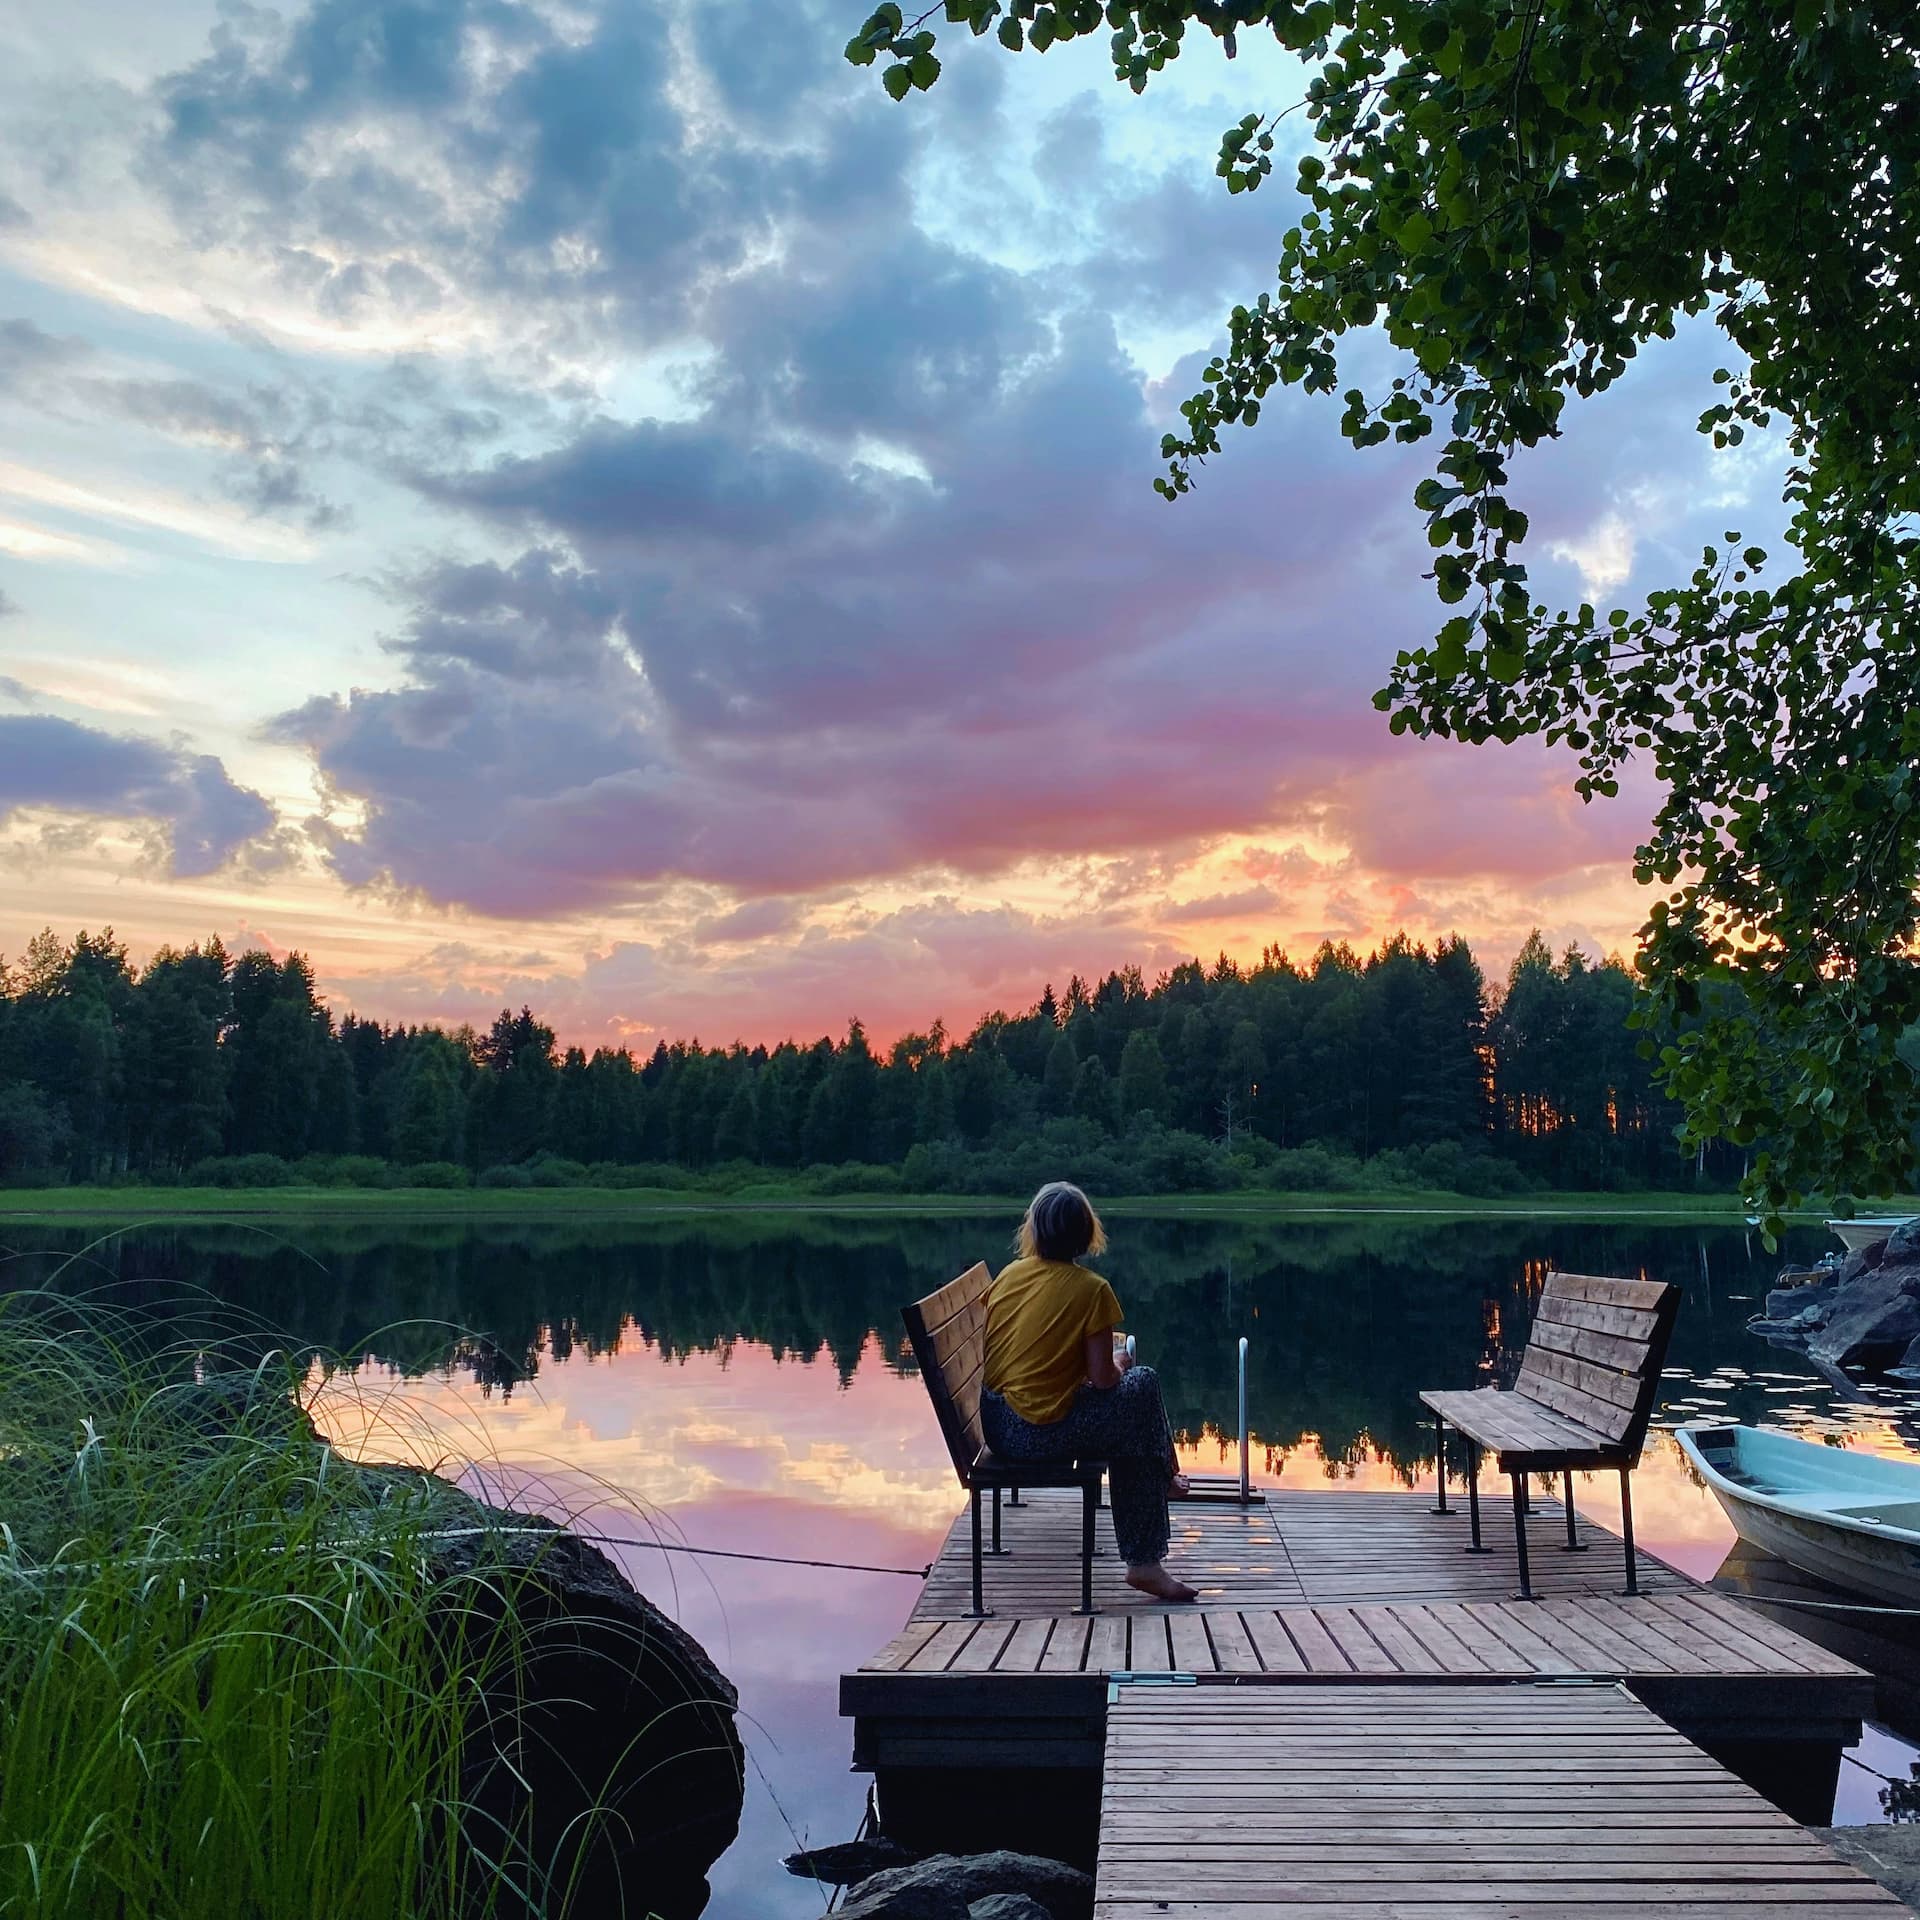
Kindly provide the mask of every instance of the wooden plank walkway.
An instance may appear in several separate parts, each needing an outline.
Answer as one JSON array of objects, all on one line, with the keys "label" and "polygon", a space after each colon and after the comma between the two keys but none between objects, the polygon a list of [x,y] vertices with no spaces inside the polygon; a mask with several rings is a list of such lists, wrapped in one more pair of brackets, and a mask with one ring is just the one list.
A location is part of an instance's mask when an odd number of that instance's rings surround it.
[{"label": "wooden plank walkway", "polygon": [[904,1630],[840,1681],[841,1712],[854,1721],[854,1764],[875,1769],[1098,1767],[1109,1674],[1190,1673],[1211,1688],[1390,1684],[1426,1690],[1501,1681],[1589,1678],[1625,1682],[1640,1700],[1695,1740],[1786,1743],[1804,1757],[1788,1769],[1809,1791],[1874,1708],[1873,1676],[1785,1625],[1642,1554],[1639,1598],[1621,1594],[1620,1544],[1609,1531],[1581,1522],[1589,1552],[1565,1553],[1562,1508],[1544,1498],[1532,1528],[1537,1599],[1519,1602],[1510,1527],[1487,1525],[1488,1555],[1467,1555],[1467,1520],[1433,1516],[1423,1495],[1273,1491],[1264,1506],[1196,1505],[1177,1509],[1172,1564],[1203,1590],[1199,1604],[1172,1609],[1125,1589],[1113,1554],[1096,1561],[1096,1616],[1072,1613],[1078,1586],[1076,1497],[1036,1492],[1003,1516],[1010,1557],[986,1561],[989,1620],[969,1620],[964,1526],[957,1526]]},{"label": "wooden plank walkway", "polygon": [[[1176,1504],[1168,1567],[1201,1591],[1200,1608],[1270,1609],[1306,1603],[1346,1603],[1407,1598],[1500,1601],[1519,1590],[1509,1505],[1489,1501],[1482,1535],[1489,1552],[1470,1556],[1466,1514],[1438,1518],[1425,1495],[1275,1490],[1262,1505]],[[1026,1617],[1070,1612],[1078,1594],[1079,1501],[1073,1492],[1031,1491],[1020,1508],[1003,1508],[1004,1557],[985,1560],[984,1597],[995,1614]],[[1614,1595],[1622,1580],[1621,1544],[1611,1532],[1581,1521],[1589,1552],[1564,1552],[1564,1510],[1557,1502],[1540,1498],[1528,1535],[1535,1591],[1543,1596]],[[913,1613],[912,1622],[960,1620],[970,1605],[969,1533],[964,1514],[952,1527]],[[1100,1533],[1107,1552],[1095,1561],[1094,1604],[1104,1612],[1168,1612],[1166,1605],[1127,1587],[1104,1515]],[[1692,1588],[1687,1577],[1642,1552],[1639,1579],[1650,1593]]]},{"label": "wooden plank walkway", "polygon": [[1854,1665],[1716,1592],[1683,1584],[1635,1598],[1573,1594],[1527,1602],[1499,1600],[1429,1601],[1119,1610],[1089,1619],[1066,1613],[1003,1614],[984,1621],[918,1619],[862,1664],[862,1674],[1099,1674],[1173,1671],[1222,1676],[1400,1677],[1426,1680],[1576,1676],[1635,1677],[1863,1677]]},{"label": "wooden plank walkway", "polygon": [[1119,1684],[1107,1714],[1095,1920],[1640,1920],[1894,1920],[1910,1911],[1615,1686],[1537,1683],[1520,1685],[1241,1688]]}]

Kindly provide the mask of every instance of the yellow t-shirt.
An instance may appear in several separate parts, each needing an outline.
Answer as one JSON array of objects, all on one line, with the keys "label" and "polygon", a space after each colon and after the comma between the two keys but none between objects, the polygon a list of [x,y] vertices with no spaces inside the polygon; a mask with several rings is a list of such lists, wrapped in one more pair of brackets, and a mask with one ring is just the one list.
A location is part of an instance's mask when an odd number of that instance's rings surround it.
[{"label": "yellow t-shirt", "polygon": [[1083,1342],[1090,1336],[1119,1326],[1124,1315],[1107,1280],[1075,1263],[1021,1258],[999,1273],[989,1293],[983,1385],[1004,1397],[1015,1412],[1031,1424],[1046,1425],[1063,1418],[1087,1375]]}]

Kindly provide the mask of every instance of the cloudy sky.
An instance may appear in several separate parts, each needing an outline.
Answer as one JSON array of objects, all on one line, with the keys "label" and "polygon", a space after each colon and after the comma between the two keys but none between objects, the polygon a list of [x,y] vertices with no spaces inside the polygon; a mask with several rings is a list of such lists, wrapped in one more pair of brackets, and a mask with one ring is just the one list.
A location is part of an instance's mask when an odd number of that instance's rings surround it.
[{"label": "cloudy sky", "polygon": [[[1545,754],[1394,741],[1369,702],[1388,660],[1436,622],[1407,454],[1347,448],[1332,403],[1283,401],[1174,507],[1152,494],[1156,447],[1236,300],[1265,286],[1293,207],[1285,185],[1229,200],[1210,171],[1221,127],[1300,90],[1277,55],[1194,53],[1141,101],[1112,85],[1099,38],[1032,58],[957,44],[935,93],[898,105],[839,56],[861,0],[220,0],[88,0],[85,34],[43,0],[0,0],[0,953],[40,927],[114,924],[139,952],[205,935],[311,953],[335,1004],[389,1017],[475,1018],[527,996],[577,1040],[820,1034],[860,1012],[878,1034],[1032,1001],[1043,979],[1218,952],[1463,931],[1499,966],[1531,925],[1602,950],[1629,942],[1642,910],[1626,871],[1648,793],[1584,809]],[[1718,354],[1703,328],[1650,355],[1523,477],[1543,590],[1614,603],[1682,570],[1725,524],[1759,531],[1775,481],[1766,448],[1713,458],[1690,431]]]}]

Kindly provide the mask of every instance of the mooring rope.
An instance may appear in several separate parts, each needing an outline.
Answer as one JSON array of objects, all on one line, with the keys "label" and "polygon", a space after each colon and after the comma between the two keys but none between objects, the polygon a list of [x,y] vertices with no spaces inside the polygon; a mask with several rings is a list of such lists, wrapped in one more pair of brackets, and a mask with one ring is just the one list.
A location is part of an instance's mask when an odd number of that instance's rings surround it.
[{"label": "mooring rope", "polygon": [[1866,1605],[1757,1595],[1723,1588],[1711,1588],[1715,1592],[1758,1606],[1796,1608],[1819,1611],[1911,1618],[1920,1618],[1920,1608]]},{"label": "mooring rope", "polygon": [[[564,1530],[568,1537],[598,1545],[612,1545],[647,1551],[675,1552],[706,1557],[718,1557],[795,1567],[895,1575],[926,1580],[934,1570],[931,1563],[916,1569],[747,1552],[663,1541],[649,1541]],[[504,1530],[475,1528],[474,1533],[497,1533]],[[508,1530],[544,1534],[546,1529]]]},{"label": "mooring rope", "polygon": [[[474,1538],[530,1537],[555,1542],[567,1540],[639,1550],[715,1557],[822,1570],[849,1571],[929,1579],[933,1565],[909,1568],[729,1550],[665,1540],[645,1540],[587,1532],[556,1524],[548,1527],[505,1527],[479,1526],[430,1529],[409,1537],[416,1541]],[[102,1562],[53,1562],[39,1567],[24,1567],[0,1557],[0,1572],[27,1579],[43,1578],[60,1571],[69,1574],[101,1571]],[[211,1549],[201,1554],[149,1556],[129,1562],[136,1565],[169,1566],[218,1558]],[[348,1538],[330,1544],[345,1546],[358,1543]]]}]

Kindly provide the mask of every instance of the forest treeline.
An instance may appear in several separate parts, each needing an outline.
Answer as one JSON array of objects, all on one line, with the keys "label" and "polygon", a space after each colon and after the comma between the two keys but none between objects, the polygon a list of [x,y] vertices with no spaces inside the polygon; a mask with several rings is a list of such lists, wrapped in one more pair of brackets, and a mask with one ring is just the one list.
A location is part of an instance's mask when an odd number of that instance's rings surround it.
[{"label": "forest treeline", "polygon": [[204,945],[163,949],[138,969],[111,930],[63,940],[48,930],[0,974],[0,1179],[245,1184],[734,1186],[772,1180],[817,1191],[1014,1192],[1063,1173],[1110,1193],[1398,1185],[1492,1194],[1532,1185],[1603,1189],[1732,1179],[1738,1155],[1681,1161],[1673,1139],[1679,1112],[1659,1095],[1627,1023],[1634,987],[1625,965],[1529,940],[1494,993],[1464,940],[1425,946],[1399,936],[1369,955],[1328,944],[1303,965],[1271,947],[1256,965],[1186,963],[1148,982],[1135,967],[1045,990],[1023,1013],[991,1012],[961,1039],[937,1025],[877,1051],[856,1019],[841,1038],[748,1047],[661,1041],[651,1052],[565,1047],[530,1008],[503,1011],[487,1030],[388,1025],[329,1010],[306,958]]}]

